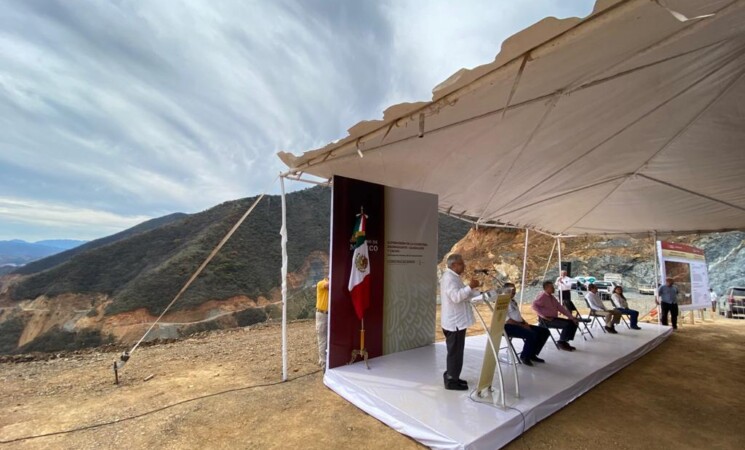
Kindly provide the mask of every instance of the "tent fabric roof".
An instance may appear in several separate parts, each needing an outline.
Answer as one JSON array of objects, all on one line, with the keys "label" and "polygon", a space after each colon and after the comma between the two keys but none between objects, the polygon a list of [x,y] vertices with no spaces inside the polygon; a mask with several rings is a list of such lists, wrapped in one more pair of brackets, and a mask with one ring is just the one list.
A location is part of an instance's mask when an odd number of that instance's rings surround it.
[{"label": "tent fabric roof", "polygon": [[557,235],[709,231],[745,228],[745,0],[598,0],[591,15],[583,19],[547,18],[506,40],[494,62],[469,70],[461,70],[434,89],[432,102],[394,105],[385,111],[383,120],[362,122],[350,128],[348,137],[297,157],[280,151],[279,156],[295,175],[301,172],[325,178],[340,175],[401,188],[438,194],[441,211],[487,225],[503,224],[534,229]]}]

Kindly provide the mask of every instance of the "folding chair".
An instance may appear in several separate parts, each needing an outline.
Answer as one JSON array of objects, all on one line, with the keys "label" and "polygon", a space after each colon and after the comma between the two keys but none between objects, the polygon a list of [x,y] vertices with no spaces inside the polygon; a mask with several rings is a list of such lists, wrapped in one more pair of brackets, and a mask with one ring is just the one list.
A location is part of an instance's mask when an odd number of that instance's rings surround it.
[{"label": "folding chair", "polygon": [[[523,364],[512,342],[513,337],[507,335],[506,331],[502,333],[507,343],[507,346],[500,347],[499,351],[505,350],[505,349],[512,353],[517,364]],[[510,359],[505,360],[499,359],[506,364],[511,364]],[[522,338],[517,338],[520,339]]]},{"label": "folding chair", "polygon": [[[553,333],[551,332],[552,328],[547,325],[545,319],[538,317],[538,325],[541,327],[548,329],[549,332],[549,336],[553,342],[557,349],[559,349],[559,347],[557,341],[554,337]],[[556,329],[559,334],[559,338],[561,332],[557,329]]]},{"label": "folding chair", "polygon": [[589,317],[584,317],[578,310],[572,300],[568,300],[564,302],[564,306],[569,310],[578,321],[582,325],[578,327],[578,328],[584,340],[586,341],[585,334],[589,334],[594,340],[594,337],[589,328],[587,324],[592,322],[593,319]]},{"label": "folding chair", "polygon": [[604,329],[607,324],[605,322],[605,314],[599,316],[599,311],[593,310],[589,302],[586,297],[584,299],[586,304],[590,311],[588,317],[592,319],[590,323],[590,327],[594,326],[596,322],[600,327],[604,334],[608,332]]}]

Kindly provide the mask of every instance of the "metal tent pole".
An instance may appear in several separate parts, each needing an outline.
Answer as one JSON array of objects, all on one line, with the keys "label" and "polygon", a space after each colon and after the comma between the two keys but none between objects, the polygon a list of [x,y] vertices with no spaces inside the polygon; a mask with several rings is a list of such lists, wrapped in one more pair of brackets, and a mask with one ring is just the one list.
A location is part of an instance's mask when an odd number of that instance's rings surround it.
[{"label": "metal tent pole", "polygon": [[[658,300],[658,283],[660,278],[659,275],[658,266],[657,243],[657,234],[655,230],[652,235],[653,239],[653,252],[654,274],[654,280],[653,284],[654,290],[654,297],[657,303]],[[657,314],[658,325],[661,324],[661,307],[657,304]]]},{"label": "metal tent pole", "polygon": [[561,242],[560,237],[557,237],[558,257],[558,262],[559,276],[561,276],[562,266],[562,259]]},{"label": "metal tent pole", "polygon": [[552,257],[556,246],[556,240],[554,240],[552,247],[543,275],[541,282],[547,281],[546,280],[546,275],[551,262]]},{"label": "metal tent pole", "polygon": [[288,377],[287,350],[287,325],[286,321],[287,315],[287,277],[288,265],[287,242],[286,209],[286,199],[284,183],[284,177],[280,176],[282,221],[280,233],[281,237],[282,266],[281,270],[282,284],[281,282],[282,304],[282,381],[287,381]]},{"label": "metal tent pole", "polygon": [[520,299],[519,301],[521,307],[523,303],[523,294],[525,290],[526,276],[527,261],[528,247],[528,243],[529,231],[526,227],[525,230],[524,251],[523,258],[523,262],[521,278],[520,295]]}]

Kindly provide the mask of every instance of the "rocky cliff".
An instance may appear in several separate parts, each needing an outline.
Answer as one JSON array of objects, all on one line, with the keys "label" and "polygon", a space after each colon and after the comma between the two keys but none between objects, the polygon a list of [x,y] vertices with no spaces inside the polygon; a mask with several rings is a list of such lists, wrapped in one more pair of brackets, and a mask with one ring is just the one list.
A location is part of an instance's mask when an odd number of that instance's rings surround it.
[{"label": "rocky cliff", "polygon": [[[577,237],[562,239],[562,260],[571,262],[573,276],[585,275],[603,279],[604,273],[621,273],[624,278],[624,285],[633,290],[638,284],[654,282],[654,245],[651,237],[642,238],[620,237]],[[501,277],[520,283],[525,233],[521,230],[489,229],[472,229],[452,250],[461,253],[467,260],[469,269],[495,269]],[[709,269],[710,286],[721,295],[727,287],[745,285],[745,232],[736,232],[703,234],[679,236],[663,236],[663,240],[690,244],[704,249]],[[553,280],[558,276],[558,251],[555,247],[555,240],[543,234],[529,232],[528,256],[526,284],[535,285],[544,279]]]}]

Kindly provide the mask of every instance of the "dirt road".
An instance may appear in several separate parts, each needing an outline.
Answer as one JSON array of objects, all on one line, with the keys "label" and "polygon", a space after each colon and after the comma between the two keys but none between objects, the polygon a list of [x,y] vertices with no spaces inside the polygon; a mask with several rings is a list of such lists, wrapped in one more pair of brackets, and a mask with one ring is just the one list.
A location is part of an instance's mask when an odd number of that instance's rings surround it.
[{"label": "dirt road", "polygon": [[[0,445],[9,448],[184,448],[420,448],[415,442],[371,418],[323,386],[317,367],[313,322],[305,321],[289,325],[290,382],[277,384],[281,370],[280,329],[276,324],[216,332],[174,343],[141,348],[123,370],[123,384],[114,387],[110,366],[117,353],[90,353],[46,361],[0,365],[0,441],[118,421],[90,429]],[[540,423],[508,446],[513,449],[680,448],[745,449],[745,428],[740,424],[745,405],[742,394],[745,369],[745,321],[720,320],[683,326],[661,346],[606,381],[553,416]]]}]

